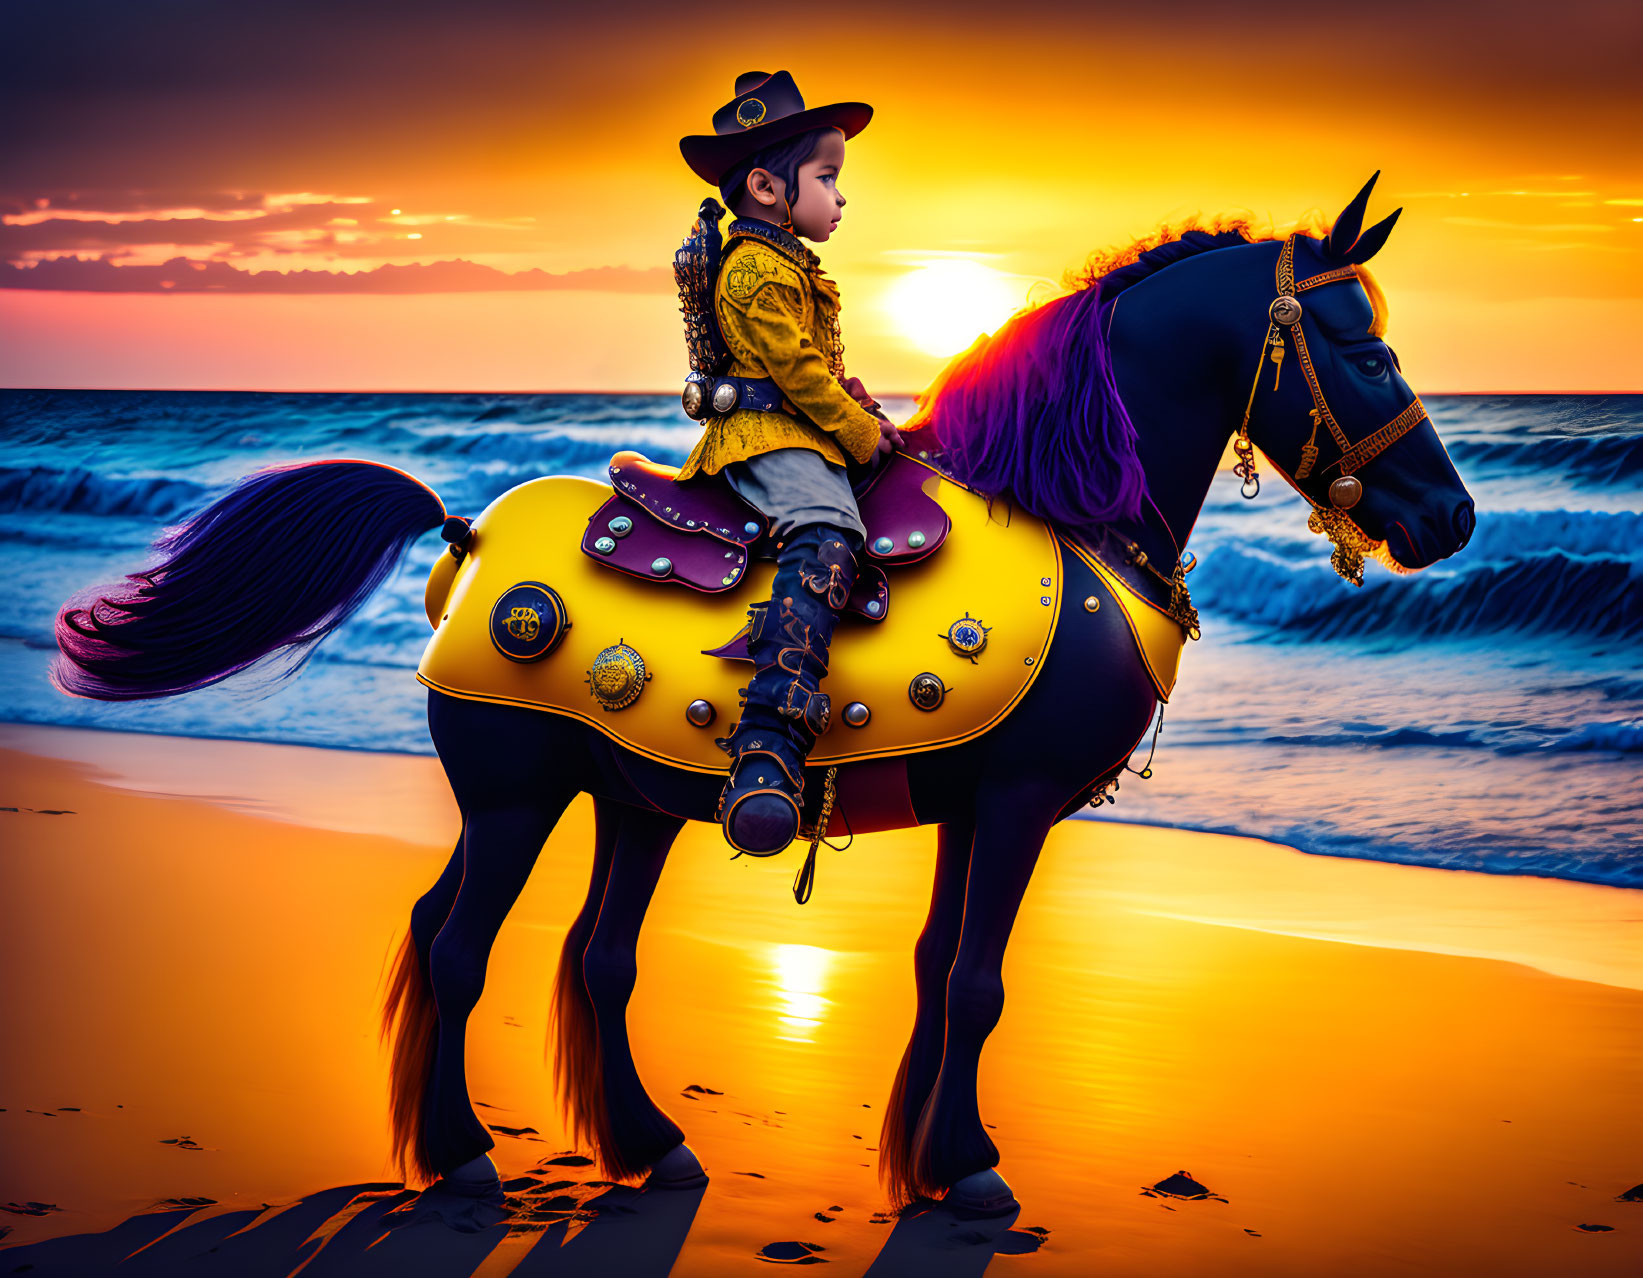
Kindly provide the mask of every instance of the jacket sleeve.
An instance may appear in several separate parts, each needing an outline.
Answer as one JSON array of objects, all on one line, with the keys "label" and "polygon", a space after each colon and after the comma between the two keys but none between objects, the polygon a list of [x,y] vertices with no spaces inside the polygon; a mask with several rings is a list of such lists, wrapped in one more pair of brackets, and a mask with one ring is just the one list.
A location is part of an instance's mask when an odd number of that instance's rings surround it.
[{"label": "jacket sleeve", "polygon": [[764,251],[756,251],[727,266],[728,283],[720,288],[726,341],[742,362],[762,364],[789,401],[817,426],[833,434],[844,449],[859,462],[871,460],[881,436],[879,419],[860,406],[834,377],[824,356],[800,324],[804,309],[804,285],[798,274]]}]

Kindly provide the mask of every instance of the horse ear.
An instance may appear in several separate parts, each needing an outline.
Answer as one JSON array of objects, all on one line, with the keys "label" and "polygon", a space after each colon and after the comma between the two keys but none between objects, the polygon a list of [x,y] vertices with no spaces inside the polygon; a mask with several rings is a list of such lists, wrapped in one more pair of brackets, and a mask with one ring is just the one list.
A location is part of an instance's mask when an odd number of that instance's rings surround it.
[{"label": "horse ear", "polygon": [[1370,193],[1381,172],[1377,169],[1360,191],[1349,203],[1336,220],[1323,248],[1323,255],[1329,258],[1346,261],[1348,251],[1357,240]]},{"label": "horse ear", "polygon": [[1346,260],[1352,263],[1363,263],[1375,254],[1384,244],[1391,230],[1402,210],[1401,207],[1387,217],[1363,233],[1348,253]]}]

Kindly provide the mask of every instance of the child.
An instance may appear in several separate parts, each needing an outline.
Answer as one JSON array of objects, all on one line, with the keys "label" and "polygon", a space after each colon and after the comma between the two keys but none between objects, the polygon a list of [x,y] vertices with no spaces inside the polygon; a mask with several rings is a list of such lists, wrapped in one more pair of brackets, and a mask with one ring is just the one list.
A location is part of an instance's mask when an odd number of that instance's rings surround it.
[{"label": "child", "polygon": [[683,137],[680,150],[696,175],[717,186],[734,217],[713,293],[713,317],[731,360],[726,376],[693,379],[686,391],[687,411],[706,415],[704,434],[678,476],[724,473],[731,486],[770,519],[778,553],[772,600],[751,607],[748,647],[756,667],[731,736],[717,741],[734,761],[718,812],[728,842],[740,852],[769,856],[787,847],[801,826],[804,762],[817,736],[827,729],[831,704],[818,687],[826,674],[831,635],[857,577],[856,559],[865,539],[846,467],[846,458],[865,465],[902,442],[857,378],[844,378],[837,289],[799,238],[827,241],[846,203],[837,186],[846,140],[864,128],[873,113],[865,103],[844,103],[806,109],[790,74],[780,71],[740,75],[732,100],[713,114],[714,134]]}]

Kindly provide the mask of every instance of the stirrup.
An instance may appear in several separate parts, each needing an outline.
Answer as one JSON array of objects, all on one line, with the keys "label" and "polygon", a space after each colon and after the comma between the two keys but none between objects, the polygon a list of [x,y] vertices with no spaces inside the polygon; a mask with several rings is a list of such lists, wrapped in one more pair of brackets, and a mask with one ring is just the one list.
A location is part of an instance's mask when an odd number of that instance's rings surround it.
[{"label": "stirrup", "polygon": [[[803,779],[795,786],[784,761],[773,751],[749,749],[739,755],[720,798],[719,820],[726,840],[738,853],[761,857],[775,855],[783,851],[797,838],[802,816]],[[751,768],[768,769],[753,780],[753,787],[737,791],[745,770]]]}]

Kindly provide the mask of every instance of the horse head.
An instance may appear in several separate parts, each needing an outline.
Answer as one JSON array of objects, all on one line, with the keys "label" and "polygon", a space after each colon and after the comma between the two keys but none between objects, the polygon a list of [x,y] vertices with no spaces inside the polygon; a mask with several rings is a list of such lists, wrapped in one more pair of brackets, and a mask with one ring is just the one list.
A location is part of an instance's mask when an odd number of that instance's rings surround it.
[{"label": "horse head", "polygon": [[1337,546],[1337,568],[1368,553],[1397,572],[1421,569],[1464,548],[1474,528],[1474,505],[1419,399],[1403,377],[1397,355],[1386,341],[1387,309],[1383,295],[1363,264],[1384,245],[1402,209],[1359,233],[1376,172],[1341,213],[1324,239],[1295,234],[1278,261],[1277,298],[1271,301],[1268,343],[1258,366],[1250,403],[1249,436],[1285,478],[1313,504],[1312,528],[1328,533]]}]

